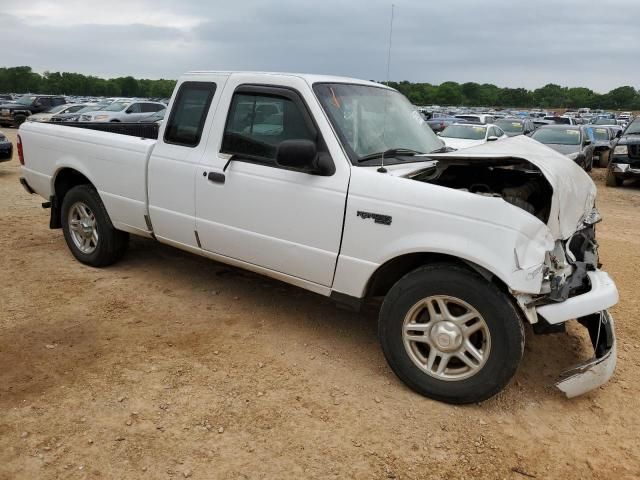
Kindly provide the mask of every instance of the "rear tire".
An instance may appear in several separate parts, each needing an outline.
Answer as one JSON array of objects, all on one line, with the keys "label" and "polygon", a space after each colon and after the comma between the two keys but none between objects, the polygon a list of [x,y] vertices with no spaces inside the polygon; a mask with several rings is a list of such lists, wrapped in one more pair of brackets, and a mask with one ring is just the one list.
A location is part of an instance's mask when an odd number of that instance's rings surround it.
[{"label": "rear tire", "polygon": [[14,125],[15,125],[17,129],[21,124],[25,122],[27,117],[24,115],[16,115],[14,118]]},{"label": "rear tire", "polygon": [[608,167],[607,171],[606,182],[606,186],[611,187],[618,187],[622,186],[623,182],[623,179],[616,176],[613,171],[613,170],[611,163]]},{"label": "rear tire", "polygon": [[76,259],[82,263],[95,267],[103,267],[113,264],[123,256],[128,246],[129,234],[115,229],[101,200],[96,190],[91,185],[79,185],[68,191],[63,200],[61,211],[61,220],[64,236],[69,249]]},{"label": "rear tire", "polygon": [[393,286],[385,298],[379,316],[378,333],[384,354],[392,370],[408,387],[425,396],[448,403],[461,404],[483,401],[501,391],[516,372],[524,351],[524,335],[523,324],[516,308],[506,294],[479,275],[463,267],[451,264],[438,264],[419,268],[406,275]]}]

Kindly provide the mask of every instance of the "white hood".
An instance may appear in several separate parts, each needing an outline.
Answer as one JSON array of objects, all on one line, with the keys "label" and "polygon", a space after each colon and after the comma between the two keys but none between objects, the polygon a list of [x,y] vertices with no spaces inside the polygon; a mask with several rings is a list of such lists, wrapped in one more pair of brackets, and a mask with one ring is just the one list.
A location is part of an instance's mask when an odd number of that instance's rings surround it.
[{"label": "white hood", "polygon": [[[551,232],[556,239],[567,239],[576,232],[586,214],[591,212],[594,206],[597,190],[595,185],[587,173],[572,160],[548,147],[526,136],[516,136],[496,142],[491,142],[461,151],[442,154],[432,154],[427,157],[437,160],[441,158],[458,158],[467,160],[475,158],[514,158],[526,160],[539,168],[553,189],[553,195],[548,225]],[[389,172],[395,175],[401,176],[408,174],[410,170],[416,171],[416,164],[398,166]]]},{"label": "white hood", "polygon": [[[497,142],[491,142],[463,151],[464,158],[518,158],[526,160],[539,168],[553,189],[553,196],[548,224],[550,230],[556,238],[567,239],[579,228],[585,215],[591,211],[594,206],[597,190],[595,185],[587,173],[572,160],[548,147],[526,136],[516,136]],[[455,158],[462,156],[457,151],[447,154],[429,155],[435,159],[442,156]]]}]

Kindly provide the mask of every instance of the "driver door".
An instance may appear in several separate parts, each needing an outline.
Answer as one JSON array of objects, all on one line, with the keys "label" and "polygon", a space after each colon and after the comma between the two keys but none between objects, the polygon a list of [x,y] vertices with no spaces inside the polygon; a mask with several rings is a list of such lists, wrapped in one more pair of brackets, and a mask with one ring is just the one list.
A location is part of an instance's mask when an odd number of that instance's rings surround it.
[{"label": "driver door", "polygon": [[196,177],[196,224],[201,246],[205,250],[324,286],[331,286],[340,245],[350,169],[345,162],[336,162],[333,174],[323,174],[279,166],[276,157],[279,144],[284,141],[305,139],[315,141],[319,154],[343,160],[336,151],[330,152],[324,139],[330,131],[328,125],[318,125],[299,91],[292,88],[298,79],[289,79],[292,84],[279,87],[252,85],[227,85],[221,105],[230,105],[227,116],[221,113],[218,148],[204,158]]}]

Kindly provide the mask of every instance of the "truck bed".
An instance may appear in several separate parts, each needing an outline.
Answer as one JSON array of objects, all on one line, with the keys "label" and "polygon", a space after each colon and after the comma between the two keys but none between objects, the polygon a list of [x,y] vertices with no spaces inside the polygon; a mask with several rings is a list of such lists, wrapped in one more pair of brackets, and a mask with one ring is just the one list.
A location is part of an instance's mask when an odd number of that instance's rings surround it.
[{"label": "truck bed", "polygon": [[57,125],[66,126],[93,130],[113,133],[137,137],[141,138],[157,140],[158,136],[159,126],[157,123],[134,123],[112,122],[49,122]]},{"label": "truck bed", "polygon": [[[93,123],[91,127],[66,126],[56,123],[25,122],[20,128],[19,133],[23,144],[25,160],[24,175],[33,189],[44,198],[50,198],[54,190],[54,183],[58,175],[66,168],[73,168],[89,179],[97,189],[116,228],[144,235],[148,230],[145,220],[147,212],[147,165],[156,140],[125,134],[125,131],[134,132],[127,125],[116,127],[107,123],[97,128]],[[121,128],[121,134],[103,130]]]}]

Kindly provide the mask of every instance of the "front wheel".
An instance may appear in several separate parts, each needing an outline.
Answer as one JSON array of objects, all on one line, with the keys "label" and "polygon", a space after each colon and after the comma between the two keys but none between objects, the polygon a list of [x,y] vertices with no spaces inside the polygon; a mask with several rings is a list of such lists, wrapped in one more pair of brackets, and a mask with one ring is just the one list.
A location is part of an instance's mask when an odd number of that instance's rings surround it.
[{"label": "front wheel", "polygon": [[66,242],[70,250],[76,259],[85,264],[96,267],[107,266],[114,263],[122,257],[127,248],[129,235],[114,228],[106,210],[96,190],[88,185],[79,185],[71,189],[64,197],[61,210],[63,231]]},{"label": "front wheel", "polygon": [[378,332],[385,356],[391,368],[402,381],[418,393],[437,400],[455,404],[478,402],[489,398],[502,390],[515,373],[522,357],[524,346],[523,324],[516,309],[505,293],[474,272],[456,265],[440,264],[420,268],[406,275],[392,287],[385,299],[380,312]]}]

